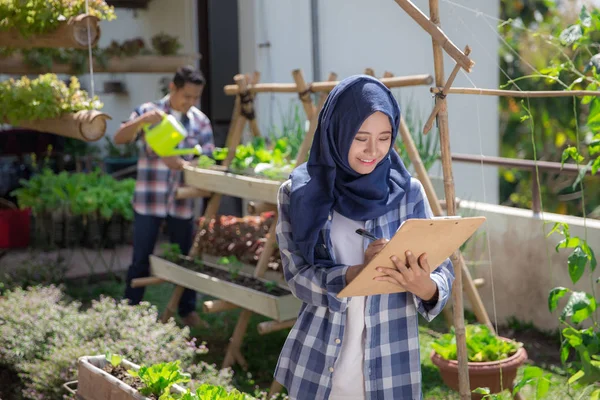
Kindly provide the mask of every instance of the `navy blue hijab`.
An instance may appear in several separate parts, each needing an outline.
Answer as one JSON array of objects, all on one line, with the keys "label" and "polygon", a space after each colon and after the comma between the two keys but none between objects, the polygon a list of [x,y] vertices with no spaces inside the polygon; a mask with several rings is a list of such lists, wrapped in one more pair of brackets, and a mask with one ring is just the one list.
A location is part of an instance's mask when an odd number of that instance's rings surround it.
[{"label": "navy blue hijab", "polygon": [[[320,113],[319,118],[308,161],[295,169],[291,175],[290,219],[294,242],[298,245],[305,259],[311,264],[315,262],[314,252],[320,230],[324,227],[331,209],[350,219],[364,221],[376,218],[397,207],[408,189],[410,176],[401,159],[393,147],[397,135],[400,118],[400,107],[388,88],[376,79],[365,75],[356,75],[342,80],[330,93]],[[392,130],[392,147],[386,157],[382,159],[370,174],[362,175],[354,171],[350,166],[348,160],[349,149],[359,128],[369,116],[379,110],[389,117]]]}]

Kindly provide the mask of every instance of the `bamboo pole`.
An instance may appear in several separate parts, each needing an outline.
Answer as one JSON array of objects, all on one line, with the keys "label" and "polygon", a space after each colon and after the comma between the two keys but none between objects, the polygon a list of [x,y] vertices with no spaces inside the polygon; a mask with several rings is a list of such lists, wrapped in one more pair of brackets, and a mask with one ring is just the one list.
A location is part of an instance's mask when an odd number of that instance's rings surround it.
[{"label": "bamboo pole", "polygon": [[137,278],[136,278],[131,281],[130,285],[133,289],[134,288],[144,287],[152,285],[160,284],[165,282],[166,281],[161,278],[156,277],[152,276],[147,277]]},{"label": "bamboo pole", "polygon": [[[435,106],[423,128],[423,133],[426,134],[430,131],[436,118],[440,108],[441,103],[436,103]],[[446,96],[449,90],[461,67],[459,64],[456,64],[449,77],[442,91],[441,90],[441,95]],[[469,55],[471,51],[470,47],[466,45],[465,51],[465,55]]]},{"label": "bamboo pole", "polygon": [[281,321],[268,321],[262,322],[257,325],[258,334],[262,335],[293,327],[297,319],[291,319],[293,320]]},{"label": "bamboo pole", "polygon": [[232,366],[236,361],[241,364],[243,369],[247,369],[247,365],[239,350],[242,344],[252,312],[248,310],[243,310],[239,317],[228,347],[222,366],[222,368],[226,368]]},{"label": "bamboo pole", "polygon": [[[325,102],[329,92],[321,92],[321,96],[317,107],[310,118],[309,130],[306,134],[304,139],[298,152],[296,160],[296,166],[300,165],[306,161],[309,150],[312,145],[313,140],[314,136],[318,123],[318,116]],[[337,78],[337,73],[331,72],[328,78],[329,81],[335,81]]]},{"label": "bamboo pole", "polygon": [[364,74],[370,76],[375,77],[375,73],[373,69],[368,67],[366,68],[365,69]]},{"label": "bamboo pole", "polygon": [[[251,115],[254,117],[249,120],[250,129],[254,137],[260,137],[261,135],[257,120],[255,116],[255,111],[254,102],[255,94],[251,93],[247,93],[250,98],[250,103],[249,108],[251,108]],[[258,84],[260,80],[260,72],[255,71],[251,77],[247,78],[247,82],[248,82],[254,85]]]},{"label": "bamboo pole", "polygon": [[166,308],[161,317],[161,323],[167,323],[172,316],[176,313],[180,299],[184,292],[185,288],[181,286],[175,286],[173,293],[166,307]]},{"label": "bamboo pole", "polygon": [[203,313],[213,313],[231,310],[239,308],[238,306],[232,303],[222,300],[211,300],[203,302]]},{"label": "bamboo pole", "polygon": [[176,194],[176,199],[184,199],[204,197],[209,197],[213,194],[208,191],[188,186],[178,187]]},{"label": "bamboo pole", "polygon": [[[459,392],[462,400],[470,400],[471,396],[469,380],[464,314],[462,278],[462,266],[454,269],[455,277],[452,294],[453,300],[454,324],[456,337],[459,378]],[[408,4],[413,7],[413,13],[409,13],[409,8],[403,7],[418,23],[432,35],[434,63],[436,86],[445,87],[444,76],[444,62],[441,50],[442,46],[448,52],[446,45],[451,42],[446,38],[446,42],[440,39],[440,33],[445,37],[440,28],[439,13],[439,0],[429,0],[429,5],[431,21],[407,0],[395,0],[400,6]],[[438,114],[438,118],[442,164],[444,179],[444,185],[447,208],[447,215],[451,216],[456,215],[455,195],[452,166],[447,106],[446,97],[436,96],[436,103],[441,102]],[[461,63],[461,57],[452,57],[468,71],[473,63],[461,52],[464,57]],[[457,251],[452,255],[451,259],[456,266],[460,263],[460,253]],[[461,51],[452,44],[455,50]],[[429,26],[429,30],[424,26]]]},{"label": "bamboo pole", "polygon": [[[429,85],[433,83],[432,76],[425,74],[417,75],[398,77],[384,78],[380,79],[383,84],[390,88],[424,85]],[[294,83],[261,83],[263,84],[249,85],[248,88],[249,92],[254,93],[266,92],[277,93],[297,93],[297,85]],[[329,92],[340,82],[335,81],[331,82],[313,82],[311,85],[311,92],[315,93],[320,92]],[[237,84],[225,86],[224,91],[226,95],[237,95],[241,92]]]},{"label": "bamboo pole", "polygon": [[275,204],[267,203],[265,202],[261,202],[249,201],[247,207],[247,213],[251,215],[259,215],[263,213],[264,212],[270,212],[277,211],[277,205]]},{"label": "bamboo pole", "polygon": [[383,75],[383,78],[390,78],[394,76],[394,74],[393,73],[389,71],[385,71]]},{"label": "bamboo pole", "polygon": [[[528,98],[553,97],[571,97],[600,96],[600,91],[573,90],[555,91],[523,91],[509,90],[493,89],[471,88],[454,87],[448,90],[448,94],[465,94],[476,95],[499,96],[505,97]],[[431,92],[435,94],[440,93],[442,89],[435,87],[430,89]]]},{"label": "bamboo pole", "polygon": [[[446,35],[441,29],[436,20],[439,16],[439,13],[431,15],[430,19],[424,14],[409,0],[395,0],[398,5],[416,22],[426,31],[430,34],[432,38],[441,49],[443,48],[449,56],[453,58],[459,65],[468,72],[470,72],[475,63],[458,48]],[[439,59],[439,54],[435,57]],[[430,0],[430,5],[432,4],[432,0]]]},{"label": "bamboo pole", "polygon": [[298,93],[308,120],[310,120],[315,112],[315,107],[311,100],[310,93],[310,87],[306,83],[303,76],[302,72],[299,68],[292,71],[292,75],[296,85]]},{"label": "bamboo pole", "polygon": [[269,260],[271,256],[276,249],[276,232],[277,218],[275,218],[272,223],[268,233],[268,236],[266,241],[254,272],[254,277],[260,277],[264,276],[268,266]]}]

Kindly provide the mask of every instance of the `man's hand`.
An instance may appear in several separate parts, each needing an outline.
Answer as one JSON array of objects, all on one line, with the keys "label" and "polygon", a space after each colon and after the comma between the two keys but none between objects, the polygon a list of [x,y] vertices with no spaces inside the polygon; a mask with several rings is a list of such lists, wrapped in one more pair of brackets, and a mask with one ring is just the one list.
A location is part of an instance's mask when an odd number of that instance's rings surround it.
[{"label": "man's hand", "polygon": [[171,156],[169,157],[162,157],[161,160],[166,164],[169,169],[174,170],[183,170],[184,166],[191,164],[187,161],[178,156]]},{"label": "man's hand", "polygon": [[141,116],[141,122],[145,124],[154,124],[159,123],[162,119],[164,115],[165,114],[158,110],[152,110],[145,113]]}]

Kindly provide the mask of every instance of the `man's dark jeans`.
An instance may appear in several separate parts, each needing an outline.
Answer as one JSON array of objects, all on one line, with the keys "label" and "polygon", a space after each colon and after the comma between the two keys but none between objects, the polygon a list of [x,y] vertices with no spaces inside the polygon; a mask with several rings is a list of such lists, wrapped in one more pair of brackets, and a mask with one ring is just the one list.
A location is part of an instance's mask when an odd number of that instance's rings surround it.
[{"label": "man's dark jeans", "polygon": [[[130,284],[132,279],[149,276],[149,256],[153,253],[161,224],[164,218],[153,216],[135,213],[134,224],[133,259],[128,271],[125,294],[125,298],[129,299],[130,304],[139,304],[143,297],[145,288],[131,288]],[[190,250],[193,240],[193,218],[187,219],[183,219],[167,216],[166,218],[169,241],[180,246],[182,254],[186,255]],[[178,310],[179,314],[182,318],[196,309],[196,292],[186,288],[180,300]]]}]

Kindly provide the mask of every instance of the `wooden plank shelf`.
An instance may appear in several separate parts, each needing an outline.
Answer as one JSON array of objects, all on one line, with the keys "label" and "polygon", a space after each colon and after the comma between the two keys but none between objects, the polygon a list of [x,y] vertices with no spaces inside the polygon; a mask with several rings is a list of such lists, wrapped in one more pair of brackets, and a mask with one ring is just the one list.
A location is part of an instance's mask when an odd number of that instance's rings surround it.
[{"label": "wooden plank shelf", "polygon": [[[81,14],[59,24],[58,28],[48,33],[33,35],[30,37],[23,37],[17,29],[10,29],[6,31],[0,31],[0,42],[3,48],[19,48],[23,49],[38,48],[79,48],[86,49],[89,45],[95,47],[100,37],[100,28],[98,25],[98,18],[90,15]],[[88,25],[90,29],[89,39],[88,36]]]},{"label": "wooden plank shelf", "polygon": [[[300,301],[290,293],[283,296],[276,296],[258,291],[241,285],[219,279],[210,275],[185,268],[162,258],[152,255],[150,259],[151,271],[152,276],[158,277],[174,284],[225,300],[246,309],[273,319],[277,321],[283,321],[296,318],[301,305]],[[267,283],[266,279],[255,278]],[[241,271],[240,275],[248,275]]]},{"label": "wooden plank shelf", "polygon": [[[101,65],[98,61],[94,61],[94,73],[174,73],[180,66],[194,63],[201,58],[201,54],[193,54],[191,55],[175,55],[171,56],[151,55],[141,55],[129,57],[112,57],[108,59],[106,65]],[[27,75],[45,73],[49,71],[58,74],[75,74],[76,72],[70,64],[54,63],[49,70],[45,67],[40,67],[28,65],[20,54],[16,54],[11,56],[0,58],[0,72],[7,74],[18,74]]]},{"label": "wooden plank shelf", "polygon": [[184,172],[184,180],[187,185],[208,191],[246,199],[262,201],[273,204],[277,204],[277,194],[282,181],[264,179],[260,178],[234,174],[230,172],[192,167],[185,167]]}]

